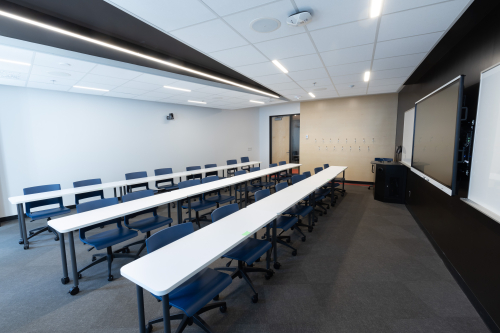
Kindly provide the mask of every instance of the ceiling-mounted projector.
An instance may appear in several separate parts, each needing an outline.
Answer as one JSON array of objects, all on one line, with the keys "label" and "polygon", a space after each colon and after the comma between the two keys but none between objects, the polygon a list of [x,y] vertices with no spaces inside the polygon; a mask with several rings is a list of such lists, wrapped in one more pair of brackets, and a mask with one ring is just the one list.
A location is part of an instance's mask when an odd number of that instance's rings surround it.
[{"label": "ceiling-mounted projector", "polygon": [[305,11],[304,12],[300,12],[292,15],[288,17],[286,21],[288,25],[295,26],[302,26],[307,24],[311,21],[312,17],[312,16],[309,12]]}]

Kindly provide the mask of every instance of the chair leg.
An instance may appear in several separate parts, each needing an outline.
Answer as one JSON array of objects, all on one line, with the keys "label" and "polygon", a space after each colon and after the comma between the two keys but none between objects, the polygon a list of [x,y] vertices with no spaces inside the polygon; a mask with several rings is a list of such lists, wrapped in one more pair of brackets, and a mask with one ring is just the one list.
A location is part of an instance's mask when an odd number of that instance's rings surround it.
[{"label": "chair leg", "polygon": [[111,268],[114,257],[113,254],[111,247],[107,247],[107,255],[108,271],[108,281],[112,281],[113,280],[113,276],[111,273]]},{"label": "chair leg", "polygon": [[297,250],[289,244],[280,239],[277,239],[277,243],[285,246],[293,250],[291,254],[295,256],[297,254]]},{"label": "chair leg", "polygon": [[99,259],[94,261],[90,264],[78,271],[79,275],[80,274],[84,271],[91,267],[107,260],[107,256],[104,256]]},{"label": "chair leg", "polygon": [[49,230],[48,227],[42,227],[34,229],[29,231],[30,236],[27,237],[28,240],[37,235],[45,231],[47,231]]},{"label": "chair leg", "polygon": [[208,333],[212,333],[212,331],[208,324],[200,317],[196,314],[192,317],[194,323],[198,326],[204,331]]},{"label": "chair leg", "polygon": [[197,312],[196,315],[199,315],[210,310],[218,308],[222,306],[226,306],[226,302],[213,302],[208,304]]}]

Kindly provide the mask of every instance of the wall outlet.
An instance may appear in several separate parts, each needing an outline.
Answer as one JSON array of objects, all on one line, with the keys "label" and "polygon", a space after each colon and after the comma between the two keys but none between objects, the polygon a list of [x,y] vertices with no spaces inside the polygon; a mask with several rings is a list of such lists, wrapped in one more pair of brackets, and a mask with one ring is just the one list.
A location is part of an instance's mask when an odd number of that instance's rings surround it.
[{"label": "wall outlet", "polygon": [[252,148],[248,148],[248,151],[252,151]]},{"label": "wall outlet", "polygon": [[309,135],[306,135],[305,138],[308,139],[309,137]]}]

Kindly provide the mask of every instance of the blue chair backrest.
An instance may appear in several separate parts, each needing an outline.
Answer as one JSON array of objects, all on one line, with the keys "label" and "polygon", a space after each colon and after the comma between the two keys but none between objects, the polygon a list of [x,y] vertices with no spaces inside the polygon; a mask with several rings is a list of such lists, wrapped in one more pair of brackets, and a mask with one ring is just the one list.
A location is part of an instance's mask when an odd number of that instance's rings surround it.
[{"label": "blue chair backrest", "polygon": [[329,164],[324,164],[324,169],[327,169],[329,166]]},{"label": "blue chair backrest", "polygon": [[233,174],[236,176],[246,174],[246,171],[242,170],[238,171],[237,171]]},{"label": "blue chair backrest", "polygon": [[252,167],[254,168],[250,168],[249,171],[251,172],[260,171],[260,167]]},{"label": "blue chair backrest", "polygon": [[[196,178],[200,179],[202,178],[202,174],[201,173],[199,174],[195,174],[186,176],[187,181],[188,180],[192,179],[196,179]],[[186,171],[201,170],[201,166],[189,166],[191,167],[186,167]]]},{"label": "blue chair backrest", "polygon": [[[53,198],[36,201],[26,203],[26,212],[30,212],[34,208],[48,205],[57,204],[62,208],[63,206],[62,196],[57,198]],[[51,184],[49,185],[44,185],[26,188],[23,189],[24,196],[25,195],[40,193],[61,190],[60,184]]]},{"label": "blue chair backrest", "polygon": [[186,167],[186,171],[200,170],[201,168],[201,166],[189,166],[191,167]]},{"label": "blue chair backrest", "polygon": [[207,177],[203,179],[202,179],[201,183],[204,184],[210,182],[219,180],[219,177],[217,176],[211,176]]},{"label": "blue chair backrest", "polygon": [[255,195],[255,200],[258,201],[270,195],[270,189],[263,189],[265,190],[260,190],[256,192],[255,191],[254,197]]},{"label": "blue chair backrest", "polygon": [[227,160],[227,165],[232,165],[237,164],[237,160],[235,159],[231,160]]},{"label": "blue chair backrest", "polygon": [[[218,176],[218,171],[210,171],[212,172],[207,172],[205,173],[205,177],[216,176]],[[217,167],[217,164],[206,164],[204,169],[213,168]]]},{"label": "blue chair backrest", "polygon": [[[153,196],[155,191],[151,190],[145,190],[143,191],[139,191],[130,193],[123,196],[122,197],[122,201],[123,203],[143,198]],[[126,225],[128,223],[128,219],[133,218],[140,215],[152,212],[156,217],[157,213],[157,209],[156,207],[145,210],[124,216],[125,221]]]},{"label": "blue chair backrest", "polygon": [[217,164],[207,164],[203,167],[208,168],[212,168],[217,167]]},{"label": "blue chair backrest", "polygon": [[199,185],[201,183],[200,180],[201,179],[190,179],[192,180],[188,180],[181,182],[178,183],[179,189],[181,189],[193,186]]},{"label": "blue chair backrest", "polygon": [[211,216],[212,218],[212,222],[215,222],[239,210],[238,204],[234,203],[235,204],[230,204],[216,209],[212,212]]},{"label": "blue chair backrest", "polygon": [[281,161],[280,160],[279,165],[285,165],[286,163],[286,161]]},{"label": "blue chair backrest", "polygon": [[305,179],[306,178],[304,174],[302,175],[296,175],[292,176],[291,181],[292,179],[292,184],[295,184]]},{"label": "blue chair backrest", "polygon": [[147,173],[146,171],[142,171],[140,172],[134,172],[125,174],[125,176],[126,180],[130,180],[134,179],[143,178],[147,177]]},{"label": "blue chair backrest", "polygon": [[275,163],[271,163],[269,166],[270,168],[273,167],[277,167],[277,164]]},{"label": "blue chair backrest", "polygon": [[241,163],[245,163],[249,162],[249,157],[241,157]]},{"label": "blue chair backrest", "polygon": [[394,160],[391,158],[384,158],[382,159],[386,162],[391,162]]},{"label": "blue chair backrest", "polygon": [[150,253],[155,251],[160,248],[165,246],[194,232],[194,228],[192,223],[188,222],[189,223],[185,223],[167,228],[157,232],[148,238],[146,240],[146,244],[147,252]]},{"label": "blue chair backrest", "polygon": [[288,187],[288,183],[286,182],[281,182],[283,183],[278,183],[275,187],[276,191],[279,191],[287,187]]},{"label": "blue chair backrest", "polygon": [[[75,194],[75,203],[78,204],[80,203],[80,200],[86,199],[88,198],[100,196],[102,200],[103,198],[104,200],[104,195],[103,190],[97,190],[97,191]],[[101,180],[102,179],[98,178],[96,179],[92,179],[80,181],[73,182],[73,187],[75,188],[87,186],[96,185],[102,184]]]},{"label": "blue chair backrest", "polygon": [[304,178],[309,178],[311,176],[311,172],[309,171],[304,172],[302,175],[306,177]]},{"label": "blue chair backrest", "polygon": [[[106,207],[118,204],[118,198],[112,197],[113,198],[102,199],[88,202],[77,205],[76,206],[77,213],[83,213],[89,211]],[[121,227],[121,218],[118,218],[111,220],[90,226],[82,228],[79,231],[80,239],[84,240],[85,236],[85,232],[105,225],[116,223],[117,227]]]},{"label": "blue chair backrest", "polygon": [[172,168],[164,168],[160,169],[156,169],[154,170],[155,174],[155,176],[166,175],[173,173]]},{"label": "blue chair backrest", "polygon": [[384,160],[384,158],[375,158],[375,161],[379,162],[383,162]]},{"label": "blue chair backrest", "polygon": [[314,168],[314,170],[315,174],[316,174],[322,171],[324,169],[321,167],[316,167],[318,168]]}]

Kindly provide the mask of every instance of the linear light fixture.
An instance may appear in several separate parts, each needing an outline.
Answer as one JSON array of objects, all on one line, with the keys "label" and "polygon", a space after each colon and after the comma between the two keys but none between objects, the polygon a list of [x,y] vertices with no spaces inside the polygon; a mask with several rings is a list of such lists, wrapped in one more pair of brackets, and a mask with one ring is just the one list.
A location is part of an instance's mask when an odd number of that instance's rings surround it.
[{"label": "linear light fixture", "polygon": [[287,72],[288,74],[288,71],[282,64],[277,61],[279,60],[273,60],[272,63],[277,66],[280,70],[286,74]]},{"label": "linear light fixture", "polygon": [[311,92],[307,93],[313,98],[315,98],[315,95]]},{"label": "linear light fixture", "polygon": [[180,88],[168,86],[164,86],[164,88],[176,90],[188,92],[191,92],[191,90],[187,89]]},{"label": "linear light fixture", "polygon": [[89,87],[79,86],[73,86],[73,88],[85,89],[90,90],[103,91],[107,92],[110,90],[105,89],[101,89]]},{"label": "linear light fixture", "polygon": [[366,71],[364,74],[364,81],[367,82],[370,80],[370,71]]},{"label": "linear light fixture", "polygon": [[250,102],[255,103],[262,104],[266,104],[264,102],[260,101],[250,100]]},{"label": "linear light fixture", "polygon": [[0,62],[4,62],[16,64],[27,66],[31,66],[31,64],[29,63],[20,62],[11,60],[4,59],[0,59]]},{"label": "linear light fixture", "polygon": [[248,90],[261,94],[275,98],[279,98],[279,96],[272,94],[253,88],[228,80],[215,76],[195,70],[153,57],[133,51],[117,46],[78,34],[62,29],[43,23],[26,18],[0,10],[0,15],[9,18],[55,32],[92,43],[145,59],[178,69],[204,77]]},{"label": "linear light fixture", "polygon": [[200,104],[207,104],[207,103],[202,101],[198,101],[188,100],[188,102]]},{"label": "linear light fixture", "polygon": [[370,17],[373,18],[378,17],[381,13],[382,8],[383,0],[371,0]]}]

